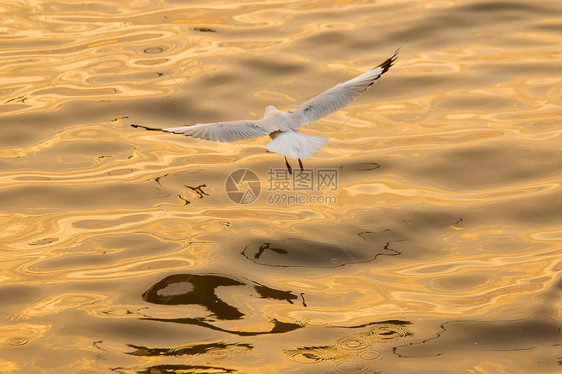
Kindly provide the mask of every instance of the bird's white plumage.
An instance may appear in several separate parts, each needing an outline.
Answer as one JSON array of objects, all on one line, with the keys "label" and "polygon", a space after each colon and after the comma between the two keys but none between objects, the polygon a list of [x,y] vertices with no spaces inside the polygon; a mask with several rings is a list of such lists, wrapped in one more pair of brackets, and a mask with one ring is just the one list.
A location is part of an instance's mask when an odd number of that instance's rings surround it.
[{"label": "bird's white plumage", "polygon": [[258,137],[268,135],[272,131],[259,127],[256,120],[240,120],[236,121],[230,121],[205,124],[198,124],[190,126],[177,127],[173,128],[166,128],[162,131],[214,141],[226,142],[230,142]]},{"label": "bird's white plumage", "polygon": [[279,132],[270,143],[269,143],[264,147],[269,151],[285,155],[285,156],[297,159],[304,159],[309,157],[327,143],[328,138],[320,136],[311,135],[302,133],[296,131],[288,130],[289,131]]},{"label": "bird's white plumage", "polygon": [[380,66],[345,82],[339,84],[302,104],[292,111],[296,126],[291,128],[294,130],[303,125],[311,123],[329,114],[345,107],[351,103],[359,94],[371,86],[386,70]]},{"label": "bird's white plumage", "polygon": [[258,120],[246,120],[219,122],[163,129],[163,131],[214,141],[230,142],[262,136],[269,135],[274,139],[264,147],[273,152],[293,158],[303,159],[312,155],[326,143],[327,138],[323,137],[303,134],[296,131],[299,127],[315,121],[350,104],[359,94],[367,89],[388,70],[397,57],[398,50],[394,55],[373,69],[347,81],[339,84],[289,111],[280,111],[271,105],[267,107],[263,118]]}]

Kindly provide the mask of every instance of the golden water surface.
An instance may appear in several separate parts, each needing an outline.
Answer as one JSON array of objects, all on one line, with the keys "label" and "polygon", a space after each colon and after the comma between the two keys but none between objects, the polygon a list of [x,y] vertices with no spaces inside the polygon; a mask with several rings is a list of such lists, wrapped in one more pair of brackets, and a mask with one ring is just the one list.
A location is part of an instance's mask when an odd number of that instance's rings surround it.
[{"label": "golden water surface", "polygon": [[[558,1],[446,1],[147,1],[4,1],[0,2],[0,373],[556,373],[562,365],[562,340],[560,334],[562,227],[562,3]],[[282,156],[265,151],[266,138],[224,144],[133,128],[131,124],[161,128],[224,120],[260,118],[267,104],[286,110],[341,82],[370,69],[402,47],[397,62],[374,86],[348,107],[302,129],[307,133],[330,137],[327,145],[303,164],[316,178],[321,169],[338,178],[326,189],[281,191],[278,183],[285,166]],[[230,201],[228,175],[236,169],[249,169],[258,175],[260,196],[246,205]],[[243,192],[257,185],[255,180],[235,186]]]}]

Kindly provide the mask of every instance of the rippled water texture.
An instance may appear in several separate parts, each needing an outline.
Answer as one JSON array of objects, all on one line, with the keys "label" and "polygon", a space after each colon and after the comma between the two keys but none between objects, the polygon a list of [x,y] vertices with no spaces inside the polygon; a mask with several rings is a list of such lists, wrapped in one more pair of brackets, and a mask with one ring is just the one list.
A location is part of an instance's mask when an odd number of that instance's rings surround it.
[{"label": "rippled water texture", "polygon": [[[562,3],[558,1],[266,1],[255,2],[193,1],[30,1],[0,3],[0,302],[0,373],[558,373],[562,364],[560,320],[562,213]],[[314,172],[330,171],[336,183],[317,191],[276,191],[268,172],[285,168],[283,158],[265,151],[266,138],[223,144],[133,128],[131,124],[161,128],[195,123],[260,117],[268,104],[286,110],[338,83],[364,72],[391,56],[399,46],[401,50],[393,69],[350,106],[306,127],[303,132],[331,137],[327,145],[304,164]],[[230,172],[245,168],[256,172],[261,188],[255,202],[241,205],[231,202],[224,185]],[[287,204],[283,197],[305,197]]]}]

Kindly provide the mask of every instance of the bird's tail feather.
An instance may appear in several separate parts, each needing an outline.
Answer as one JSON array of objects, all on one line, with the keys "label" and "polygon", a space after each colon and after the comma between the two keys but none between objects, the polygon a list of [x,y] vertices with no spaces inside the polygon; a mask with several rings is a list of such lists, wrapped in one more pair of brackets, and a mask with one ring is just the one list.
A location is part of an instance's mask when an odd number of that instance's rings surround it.
[{"label": "bird's tail feather", "polygon": [[312,155],[327,143],[328,138],[320,136],[310,135],[294,131],[287,131],[280,133],[269,143],[264,147],[268,150],[289,157],[296,159],[304,159]]}]

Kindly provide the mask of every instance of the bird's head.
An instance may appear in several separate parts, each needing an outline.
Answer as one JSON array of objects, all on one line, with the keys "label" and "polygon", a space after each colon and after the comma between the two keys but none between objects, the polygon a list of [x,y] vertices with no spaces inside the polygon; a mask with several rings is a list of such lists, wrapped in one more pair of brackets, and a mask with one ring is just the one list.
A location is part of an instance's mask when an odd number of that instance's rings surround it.
[{"label": "bird's head", "polygon": [[265,108],[265,115],[271,114],[272,113],[280,111],[275,107],[276,106],[270,105]]}]

